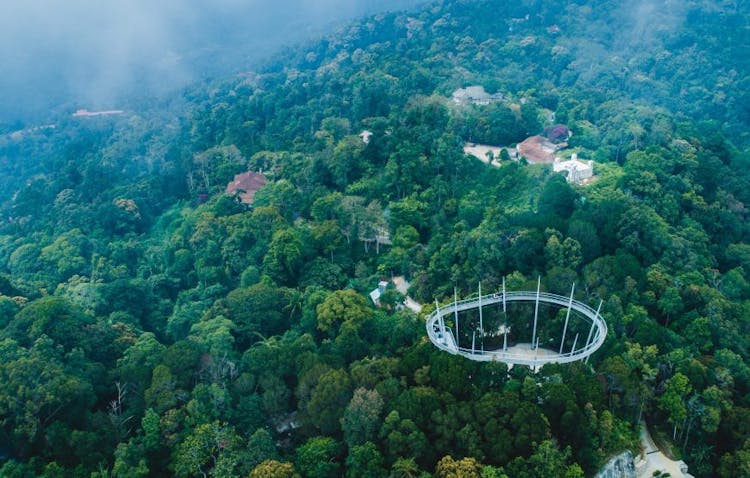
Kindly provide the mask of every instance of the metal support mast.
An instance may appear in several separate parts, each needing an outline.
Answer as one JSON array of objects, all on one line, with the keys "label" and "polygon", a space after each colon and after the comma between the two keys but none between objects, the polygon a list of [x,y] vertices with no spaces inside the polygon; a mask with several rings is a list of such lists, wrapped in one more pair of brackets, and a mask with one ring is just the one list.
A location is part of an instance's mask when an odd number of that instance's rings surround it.
[{"label": "metal support mast", "polygon": [[539,300],[540,294],[540,290],[541,278],[542,277],[538,276],[538,284],[535,305],[535,309],[533,327],[532,343],[532,347],[536,347],[536,337],[538,317]]},{"label": "metal support mast", "polygon": [[571,310],[574,293],[575,287],[575,283],[573,283],[567,311],[564,326],[561,343],[559,353],[562,354],[563,350],[566,333],[568,325],[569,318]]},{"label": "metal support mast", "polygon": [[459,322],[457,306],[457,291],[455,286],[454,289],[454,317],[456,333],[456,344],[457,348],[460,348],[459,343],[460,339],[459,332]]},{"label": "metal support mast", "polygon": [[503,276],[502,284],[503,288],[503,303],[502,301],[503,309],[504,322],[503,326],[504,330],[503,337],[503,351],[507,351],[507,337],[508,333],[507,322],[506,299],[505,276]]},{"label": "metal support mast", "polygon": [[[598,320],[600,310],[604,300],[600,300],[600,303],[596,311],[595,317],[592,321],[592,325],[590,329],[586,343],[586,347],[585,348],[589,347],[592,336]],[[588,362],[590,355],[585,358],[585,363],[589,363]]]},{"label": "metal support mast", "polygon": [[480,344],[482,352],[484,352],[484,336],[483,321],[482,302],[481,281],[479,281],[478,289],[479,297],[479,310],[480,340]]},{"label": "metal support mast", "polygon": [[446,336],[445,333],[445,326],[444,319],[440,311],[439,303],[438,302],[436,298],[435,300],[436,305],[436,309],[439,319],[439,325],[443,338],[444,341]]}]

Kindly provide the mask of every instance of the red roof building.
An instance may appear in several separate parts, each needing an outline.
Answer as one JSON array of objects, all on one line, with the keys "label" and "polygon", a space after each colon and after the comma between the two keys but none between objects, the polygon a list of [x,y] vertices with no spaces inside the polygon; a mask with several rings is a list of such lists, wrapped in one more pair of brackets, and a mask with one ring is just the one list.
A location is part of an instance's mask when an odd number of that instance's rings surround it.
[{"label": "red roof building", "polygon": [[252,204],[256,192],[264,186],[267,182],[266,176],[261,173],[247,172],[245,173],[237,174],[232,182],[229,183],[226,188],[226,194],[238,197],[242,203],[248,205]]},{"label": "red roof building", "polygon": [[555,153],[560,149],[567,146],[565,142],[557,144],[550,142],[547,138],[540,136],[532,136],[517,145],[517,149],[519,156],[525,157],[529,163],[535,164],[542,163],[553,163],[556,157]]}]

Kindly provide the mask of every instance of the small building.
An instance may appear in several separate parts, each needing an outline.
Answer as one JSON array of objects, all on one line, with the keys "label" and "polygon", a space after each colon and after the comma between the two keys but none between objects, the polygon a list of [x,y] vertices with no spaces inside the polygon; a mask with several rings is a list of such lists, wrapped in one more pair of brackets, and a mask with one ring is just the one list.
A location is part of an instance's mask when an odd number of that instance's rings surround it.
[{"label": "small building", "polygon": [[560,161],[558,157],[553,164],[553,172],[565,172],[566,176],[567,182],[577,184],[583,184],[585,181],[593,176],[593,160],[582,161],[577,158],[577,154],[574,153],[569,161]]},{"label": "small building", "polygon": [[369,295],[374,304],[379,307],[380,305],[380,298],[387,288],[390,282],[387,281],[380,281],[377,288],[370,292]]},{"label": "small building", "polygon": [[105,116],[120,115],[125,112],[122,110],[112,110],[94,111],[90,111],[86,109],[78,109],[71,115],[74,117],[88,117]]},{"label": "small building", "polygon": [[493,102],[501,101],[505,98],[500,93],[490,94],[486,92],[483,86],[479,85],[456,89],[452,94],[453,101],[457,104],[487,105]]},{"label": "small building", "polygon": [[555,153],[568,145],[564,142],[555,144],[542,136],[535,135],[528,138],[517,145],[517,149],[519,157],[525,157],[529,163],[537,164],[554,163],[556,158]]},{"label": "small building", "polygon": [[359,135],[359,136],[364,144],[369,144],[371,136],[373,135],[373,132],[372,132],[368,130],[363,130]]},{"label": "small building", "polygon": [[228,184],[225,191],[227,195],[237,196],[242,203],[248,205],[252,204],[255,193],[268,183],[265,175],[261,173],[247,172],[235,175],[234,180]]},{"label": "small building", "polygon": [[[544,136],[551,142],[555,144],[563,143],[568,141],[572,135],[572,133],[566,125],[562,124],[557,124],[545,128],[544,132]],[[551,114],[554,116],[554,113]]]}]

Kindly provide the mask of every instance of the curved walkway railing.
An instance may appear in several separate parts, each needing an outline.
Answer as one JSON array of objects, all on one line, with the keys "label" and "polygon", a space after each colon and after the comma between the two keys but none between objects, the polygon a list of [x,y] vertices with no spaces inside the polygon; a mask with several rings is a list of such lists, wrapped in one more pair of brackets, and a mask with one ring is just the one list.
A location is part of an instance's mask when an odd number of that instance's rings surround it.
[{"label": "curved walkway railing", "polygon": [[[439,307],[427,317],[426,327],[430,341],[441,350],[477,361],[498,361],[510,364],[536,367],[549,363],[568,363],[585,359],[601,347],[607,337],[607,325],[597,310],[593,309],[586,304],[572,298],[550,293],[531,291],[515,291],[517,292],[496,293],[454,302],[446,306]],[[538,354],[538,349],[534,354],[513,352],[513,350],[479,350],[459,347],[451,329],[444,326],[444,317],[463,311],[477,309],[482,306],[502,303],[504,299],[506,303],[519,302],[537,302],[541,304],[555,304],[577,312],[591,321],[591,328],[585,345],[577,349],[573,346],[571,352],[559,353],[545,349],[543,354]]]}]

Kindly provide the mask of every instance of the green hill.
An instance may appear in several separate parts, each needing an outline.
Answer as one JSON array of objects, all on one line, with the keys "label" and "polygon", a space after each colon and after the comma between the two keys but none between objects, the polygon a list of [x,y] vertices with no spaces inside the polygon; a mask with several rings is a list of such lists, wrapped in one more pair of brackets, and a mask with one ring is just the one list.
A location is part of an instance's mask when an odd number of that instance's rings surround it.
[{"label": "green hill", "polygon": [[[592,476],[613,453],[637,448],[640,417],[700,476],[742,476],[750,443],[750,341],[749,140],[747,40],[750,14],[746,2],[530,2],[438,1],[413,12],[369,16],[324,39],[282,53],[258,71],[195,86],[177,98],[111,117],[57,117],[44,126],[0,132],[0,473],[10,477],[252,476],[355,477],[412,476],[523,477]],[[423,318],[399,306],[400,292],[388,289],[377,308],[366,295],[382,281],[401,274],[411,281],[410,296],[424,305],[472,293],[480,280],[484,290],[497,290],[505,277],[511,288],[535,288],[538,275],[545,291],[566,294],[574,281],[579,300],[604,303],[602,313],[609,325],[609,339],[588,364],[545,367],[538,373],[497,363],[478,364],[437,351],[426,338]],[[594,180],[579,185],[528,158],[501,157],[492,166],[462,152],[466,142],[512,147],[530,136],[543,134],[561,144],[564,124],[572,134],[555,154],[594,161]],[[248,200],[225,191],[237,174],[262,172],[267,182]],[[452,97],[457,89],[481,85],[488,96],[473,100]],[[541,336],[553,338],[557,317],[540,326]],[[264,183],[255,175],[240,178],[241,189]]]}]

